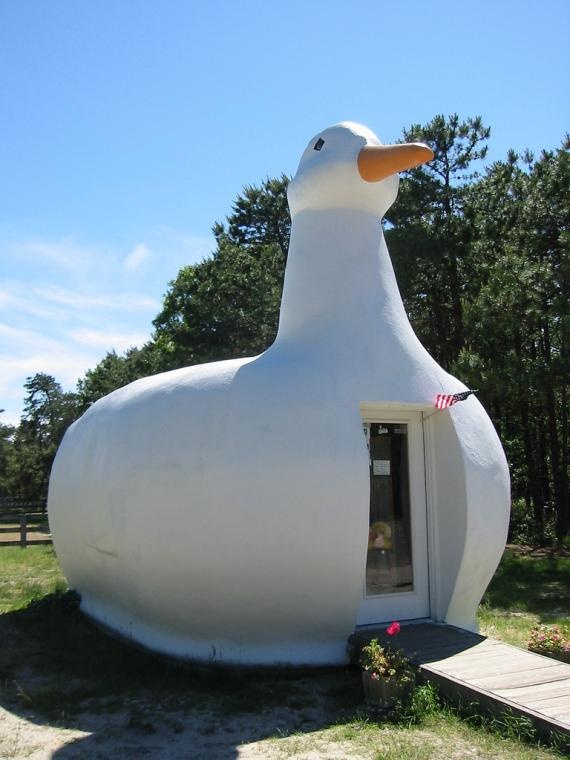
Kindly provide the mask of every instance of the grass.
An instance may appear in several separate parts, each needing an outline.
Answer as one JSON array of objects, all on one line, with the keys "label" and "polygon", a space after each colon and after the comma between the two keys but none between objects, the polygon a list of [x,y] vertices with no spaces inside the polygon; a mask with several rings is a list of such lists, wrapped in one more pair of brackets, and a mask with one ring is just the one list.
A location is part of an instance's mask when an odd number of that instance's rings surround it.
[{"label": "grass", "polygon": [[334,757],[367,757],[377,760],[433,760],[443,758],[481,757],[502,760],[545,760],[559,756],[555,750],[540,746],[533,741],[524,743],[519,736],[525,736],[525,731],[513,721],[505,721],[503,726],[494,726],[484,719],[476,720],[474,714],[470,719],[466,712],[462,717],[454,710],[442,705],[436,700],[427,714],[423,715],[420,721],[409,724],[405,720],[394,723],[378,722],[365,713],[355,715],[351,719],[310,733],[300,733],[287,737],[281,737],[274,740],[273,747],[280,750],[284,756],[295,757],[310,752],[320,752],[319,757],[327,757],[332,744],[341,754],[334,753]]},{"label": "grass", "polygon": [[478,620],[483,634],[497,638],[516,646],[526,648],[530,629],[536,623],[557,624],[570,636],[570,556],[535,556],[507,549],[479,609]]},{"label": "grass", "polygon": [[67,587],[52,547],[48,545],[31,546],[24,550],[18,547],[0,547],[0,614],[19,609],[52,593],[65,590]]},{"label": "grass", "polygon": [[[70,728],[82,726],[82,714],[107,716],[125,713],[125,730],[153,740],[159,731],[170,731],[173,738],[184,731],[184,717],[199,715],[201,737],[228,732],[231,726],[250,725],[248,741],[255,742],[259,756],[293,757],[310,753],[343,757],[364,757],[378,760],[468,757],[543,759],[561,757],[555,749],[542,746],[520,721],[508,718],[490,720],[479,715],[473,705],[460,711],[441,704],[430,687],[420,687],[411,708],[381,719],[363,710],[359,673],[351,668],[311,671],[230,670],[181,665],[129,646],[98,629],[79,612],[77,595],[67,591],[52,547],[0,548],[0,703],[12,713],[41,716],[41,720]],[[569,607],[570,558],[523,558],[508,551],[481,607],[481,624],[503,640],[523,645],[532,622],[563,622]]]}]

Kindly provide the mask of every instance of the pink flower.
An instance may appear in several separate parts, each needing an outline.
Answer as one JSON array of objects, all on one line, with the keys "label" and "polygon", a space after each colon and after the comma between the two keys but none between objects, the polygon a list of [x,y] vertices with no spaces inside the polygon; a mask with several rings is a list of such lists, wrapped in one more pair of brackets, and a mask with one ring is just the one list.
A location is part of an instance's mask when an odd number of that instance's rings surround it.
[{"label": "pink flower", "polygon": [[390,636],[394,636],[400,633],[400,624],[395,621],[391,623],[391,624],[386,630],[387,634]]}]

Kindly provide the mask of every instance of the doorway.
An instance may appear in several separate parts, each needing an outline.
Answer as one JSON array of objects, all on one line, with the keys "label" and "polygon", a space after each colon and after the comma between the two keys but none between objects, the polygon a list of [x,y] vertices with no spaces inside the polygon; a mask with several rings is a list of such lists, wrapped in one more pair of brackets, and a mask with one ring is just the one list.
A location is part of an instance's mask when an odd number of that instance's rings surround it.
[{"label": "doorway", "polygon": [[369,454],[370,498],[369,511],[369,530],[367,546],[363,548],[366,553],[366,566],[362,600],[357,619],[357,625],[377,624],[387,621],[426,618],[430,613],[429,596],[428,558],[424,452],[421,412],[397,413],[379,410],[371,411],[367,409],[363,414],[363,427]]}]

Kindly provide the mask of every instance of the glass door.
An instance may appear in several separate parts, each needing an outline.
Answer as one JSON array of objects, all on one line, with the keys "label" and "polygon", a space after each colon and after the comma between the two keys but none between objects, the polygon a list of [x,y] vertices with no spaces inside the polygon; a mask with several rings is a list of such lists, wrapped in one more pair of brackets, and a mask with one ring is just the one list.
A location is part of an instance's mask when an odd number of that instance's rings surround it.
[{"label": "glass door", "polygon": [[427,554],[427,533],[423,445],[420,413],[408,413],[399,419],[386,416],[381,420],[363,422],[369,455],[370,493],[368,542],[366,549],[366,565],[363,598],[357,621],[359,625],[429,616],[429,604]]}]

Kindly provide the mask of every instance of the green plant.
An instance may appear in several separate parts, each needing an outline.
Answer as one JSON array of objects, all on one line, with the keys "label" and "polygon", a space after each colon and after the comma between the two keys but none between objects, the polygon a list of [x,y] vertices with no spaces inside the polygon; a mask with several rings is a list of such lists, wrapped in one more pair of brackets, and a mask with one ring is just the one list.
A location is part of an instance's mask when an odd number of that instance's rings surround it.
[{"label": "green plant", "polygon": [[436,687],[430,683],[426,683],[418,686],[412,692],[406,705],[401,705],[396,711],[396,722],[403,723],[409,725],[418,725],[424,722],[428,718],[437,714],[441,707],[439,696]]},{"label": "green plant", "polygon": [[[401,650],[381,645],[377,638],[373,638],[369,643],[362,648],[360,658],[360,663],[365,671],[369,673],[372,680],[389,679],[400,684],[409,684],[414,681],[415,675],[409,659]],[[388,635],[395,636],[399,633],[400,627],[398,623],[394,622],[387,629]]]},{"label": "green plant", "polygon": [[543,625],[537,624],[531,629],[529,637],[528,646],[528,650],[570,662],[570,640],[558,625]]}]

